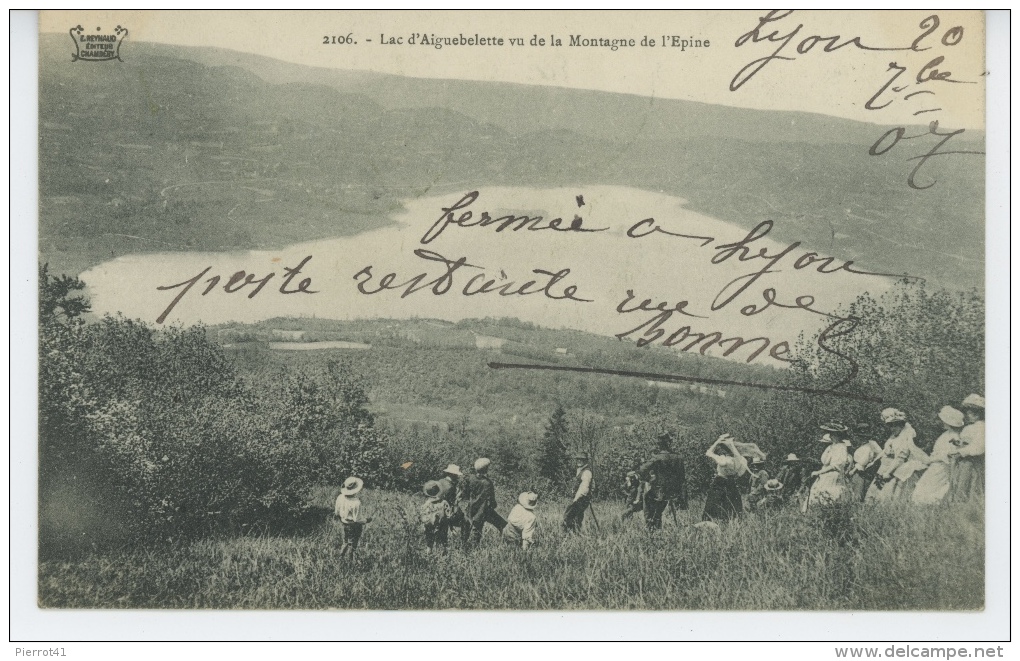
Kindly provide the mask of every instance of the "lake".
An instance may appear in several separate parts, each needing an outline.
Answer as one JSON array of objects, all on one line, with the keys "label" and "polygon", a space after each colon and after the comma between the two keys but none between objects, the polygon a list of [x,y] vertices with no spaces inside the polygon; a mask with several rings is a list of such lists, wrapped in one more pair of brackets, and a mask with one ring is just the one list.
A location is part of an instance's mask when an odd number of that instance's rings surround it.
[{"label": "lake", "polygon": [[[741,226],[691,211],[680,197],[626,187],[580,186],[569,188],[483,188],[465,205],[465,192],[407,199],[388,227],[355,235],[296,244],[271,251],[208,253],[183,252],[129,255],[108,261],[83,273],[96,313],[120,313],[150,322],[173,324],[252,322],[275,317],[460,319],[510,316],[551,328],[569,328],[627,339],[647,338],[693,340],[699,334],[768,339],[769,348],[754,359],[759,364],[783,365],[768,354],[781,341],[792,346],[801,332],[812,333],[831,322],[827,316],[867,291],[876,296],[891,285],[890,278],[839,271],[840,255],[829,265],[820,247],[780,244],[767,235],[748,239],[749,228],[770,218],[743,219]],[[473,226],[485,212],[494,220],[509,214],[518,219]],[[736,349],[730,359],[746,360],[758,344]],[[462,204],[447,217],[443,210]],[[586,231],[558,231],[572,226]],[[515,229],[525,225],[546,229]],[[709,354],[723,353],[718,345]]]}]

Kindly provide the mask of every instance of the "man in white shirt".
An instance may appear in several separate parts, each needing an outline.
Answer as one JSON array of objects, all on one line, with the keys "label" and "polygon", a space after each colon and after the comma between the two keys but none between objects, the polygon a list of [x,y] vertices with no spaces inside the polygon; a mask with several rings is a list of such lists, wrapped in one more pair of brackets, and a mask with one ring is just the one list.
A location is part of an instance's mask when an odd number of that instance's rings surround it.
[{"label": "man in white shirt", "polygon": [[590,506],[592,483],[593,477],[589,457],[585,454],[581,453],[574,456],[577,464],[573,489],[574,495],[564,514],[563,525],[565,532],[576,532],[580,530],[583,520],[585,510]]}]

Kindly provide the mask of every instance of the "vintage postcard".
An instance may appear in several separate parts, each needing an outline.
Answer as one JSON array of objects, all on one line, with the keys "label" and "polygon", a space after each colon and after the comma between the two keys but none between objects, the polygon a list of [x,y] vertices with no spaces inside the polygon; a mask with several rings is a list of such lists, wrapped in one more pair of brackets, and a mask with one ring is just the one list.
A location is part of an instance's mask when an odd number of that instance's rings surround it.
[{"label": "vintage postcard", "polygon": [[40,609],[631,611],[983,611],[987,602],[985,498],[985,16],[979,11],[848,12],[763,10],[730,12],[42,12],[39,27],[39,326],[38,605]]}]

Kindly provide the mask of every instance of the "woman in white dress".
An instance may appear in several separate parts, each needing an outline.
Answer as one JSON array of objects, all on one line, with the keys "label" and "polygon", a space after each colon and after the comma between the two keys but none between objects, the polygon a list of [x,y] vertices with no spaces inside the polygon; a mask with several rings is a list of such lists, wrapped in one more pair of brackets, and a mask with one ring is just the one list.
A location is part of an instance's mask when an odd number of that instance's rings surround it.
[{"label": "woman in white dress", "polygon": [[828,444],[821,457],[822,468],[810,474],[816,478],[810,489],[808,502],[809,506],[831,504],[845,500],[849,497],[847,474],[852,462],[849,452],[850,443],[847,437],[849,430],[845,425],[833,422],[821,425],[821,429],[827,432],[818,440]]},{"label": "woman in white dress", "polygon": [[929,461],[927,455],[915,444],[916,432],[907,420],[904,412],[894,408],[886,408],[881,413],[881,418],[890,435],[883,448],[883,454],[877,475],[868,492],[867,502],[897,502],[908,501],[917,482],[919,472],[926,468]]},{"label": "woman in white dress", "polygon": [[945,430],[934,443],[928,467],[918,481],[911,498],[914,504],[931,505],[942,503],[951,489],[952,463],[950,456],[959,447],[960,431],[964,425],[964,414],[955,408],[945,405],[938,414]]},{"label": "woman in white dress", "polygon": [[708,449],[706,456],[715,462],[716,475],[709,488],[701,521],[728,521],[743,512],[743,503],[736,481],[748,471],[747,461],[741,454],[735,440],[729,434],[722,434]]},{"label": "woman in white dress", "polygon": [[963,399],[962,406],[966,424],[960,433],[959,446],[953,450],[951,457],[954,461],[952,495],[953,502],[962,502],[975,498],[982,498],[984,494],[985,454],[985,400],[981,395],[972,394]]}]

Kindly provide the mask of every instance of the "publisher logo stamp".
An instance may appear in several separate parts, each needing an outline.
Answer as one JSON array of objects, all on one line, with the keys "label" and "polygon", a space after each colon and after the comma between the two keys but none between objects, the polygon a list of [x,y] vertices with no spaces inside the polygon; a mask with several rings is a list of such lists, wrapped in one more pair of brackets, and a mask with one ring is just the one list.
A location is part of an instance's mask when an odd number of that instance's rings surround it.
[{"label": "publisher logo stamp", "polygon": [[127,28],[117,25],[115,29],[104,31],[101,27],[97,27],[94,32],[87,30],[80,24],[68,30],[75,45],[75,51],[72,55],[72,61],[91,61],[95,62],[115,60],[123,61],[120,56],[120,46],[128,34]]}]

